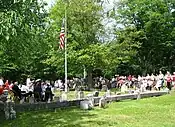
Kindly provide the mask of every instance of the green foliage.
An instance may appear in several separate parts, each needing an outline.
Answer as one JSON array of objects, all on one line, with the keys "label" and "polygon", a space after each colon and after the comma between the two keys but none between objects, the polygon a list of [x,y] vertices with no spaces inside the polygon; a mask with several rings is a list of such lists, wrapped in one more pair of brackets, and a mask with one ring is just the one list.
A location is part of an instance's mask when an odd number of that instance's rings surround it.
[{"label": "green foliage", "polygon": [[47,15],[44,9],[43,10],[44,4],[45,3],[40,2],[40,3],[36,0],[31,1],[25,0],[13,1],[9,0],[8,2],[6,1],[2,1],[0,7],[0,22],[1,20],[0,27],[0,52],[1,50],[0,59],[0,73],[7,78],[15,80],[16,80],[17,77],[18,79],[23,76],[22,75],[26,76],[31,74],[37,77],[37,73],[39,70],[42,74],[42,68],[40,67],[44,66],[41,62],[41,61],[45,56],[48,49],[48,47],[44,39],[47,33],[46,34],[46,29],[45,18]]},{"label": "green foliage", "polygon": [[124,28],[116,35],[120,38],[124,37],[123,38],[122,42],[129,41],[137,45],[139,45],[139,49],[137,49],[137,56],[132,59],[136,59],[129,64],[134,64],[140,66],[140,72],[151,72],[156,71],[162,68],[169,69],[167,70],[172,70],[174,65],[174,49],[175,45],[174,34],[174,28],[175,18],[173,15],[172,11],[174,7],[175,2],[171,0],[154,0],[156,1],[148,0],[141,0],[143,1],[137,0],[127,0],[123,1],[120,1],[120,2],[116,4],[117,9],[117,13],[115,17],[116,21],[124,26]]}]

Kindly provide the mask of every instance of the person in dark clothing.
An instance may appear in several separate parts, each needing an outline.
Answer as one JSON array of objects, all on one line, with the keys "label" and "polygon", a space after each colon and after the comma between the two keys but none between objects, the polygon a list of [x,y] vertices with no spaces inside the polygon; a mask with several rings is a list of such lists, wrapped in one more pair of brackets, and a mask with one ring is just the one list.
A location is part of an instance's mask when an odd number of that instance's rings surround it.
[{"label": "person in dark clothing", "polygon": [[44,100],[42,98],[42,92],[41,83],[39,82],[37,82],[34,87],[34,97],[37,102]]},{"label": "person in dark clothing", "polygon": [[45,101],[47,102],[50,97],[50,101],[54,100],[53,99],[53,95],[51,90],[51,86],[47,85],[47,87],[45,93]]},{"label": "person in dark clothing", "polygon": [[19,89],[18,84],[19,83],[15,82],[12,88],[12,92],[14,93],[14,96],[19,98],[20,101],[22,98],[21,94],[21,90]]}]

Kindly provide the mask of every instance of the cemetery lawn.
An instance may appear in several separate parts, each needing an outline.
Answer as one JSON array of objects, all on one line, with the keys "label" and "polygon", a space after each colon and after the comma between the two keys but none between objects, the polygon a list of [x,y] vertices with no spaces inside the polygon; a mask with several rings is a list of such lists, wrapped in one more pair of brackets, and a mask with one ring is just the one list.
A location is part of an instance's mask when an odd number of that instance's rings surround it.
[{"label": "cemetery lawn", "polygon": [[92,110],[86,111],[75,108],[57,109],[57,111],[56,112],[52,111],[39,111],[27,112],[18,114],[17,119],[16,119],[12,121],[4,121],[4,122],[0,124],[0,127],[175,127],[175,93],[172,93],[172,94],[159,97],[156,97],[138,100],[128,100],[121,102],[115,102],[108,104],[108,107],[104,109],[99,109],[101,108],[96,107]]}]

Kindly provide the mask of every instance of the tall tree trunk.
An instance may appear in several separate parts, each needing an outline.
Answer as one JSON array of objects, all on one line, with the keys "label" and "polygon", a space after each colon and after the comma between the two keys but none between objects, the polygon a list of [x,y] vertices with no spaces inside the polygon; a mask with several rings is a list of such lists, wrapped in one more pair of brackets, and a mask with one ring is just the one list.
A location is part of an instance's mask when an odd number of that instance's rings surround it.
[{"label": "tall tree trunk", "polygon": [[88,68],[88,89],[90,90],[92,87],[92,68]]}]

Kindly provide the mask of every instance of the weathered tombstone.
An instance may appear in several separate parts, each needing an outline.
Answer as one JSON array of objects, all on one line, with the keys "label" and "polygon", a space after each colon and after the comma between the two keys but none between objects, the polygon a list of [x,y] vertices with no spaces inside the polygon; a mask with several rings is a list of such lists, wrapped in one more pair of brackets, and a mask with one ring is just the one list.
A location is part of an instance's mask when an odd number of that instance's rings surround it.
[{"label": "weathered tombstone", "polygon": [[137,100],[141,99],[140,90],[137,92]]},{"label": "weathered tombstone", "polygon": [[98,97],[99,95],[99,91],[95,91],[93,94],[94,97]]},{"label": "weathered tombstone", "polygon": [[141,99],[141,91],[142,90],[138,89],[133,92],[136,94],[136,98],[137,100]]},{"label": "weathered tombstone", "polygon": [[80,99],[84,98],[84,92],[83,91],[79,91],[78,94],[78,99]]},{"label": "weathered tombstone", "polygon": [[6,96],[2,94],[1,96],[0,94],[0,101],[5,102],[7,101],[7,96]]},{"label": "weathered tombstone", "polygon": [[90,109],[89,108],[89,101],[85,100],[87,101],[81,101],[80,104],[80,108],[86,110]]},{"label": "weathered tombstone", "polygon": [[29,103],[32,104],[34,103],[34,97],[32,96],[30,97],[29,98]]},{"label": "weathered tombstone", "polygon": [[13,108],[14,104],[13,102],[8,101],[6,102],[5,103],[4,109],[5,115],[6,120],[11,119],[15,119],[16,117],[16,112]]},{"label": "weathered tombstone", "polygon": [[123,84],[121,87],[121,92],[124,93],[128,90],[126,89],[128,89],[126,84]]},{"label": "weathered tombstone", "polygon": [[10,110],[10,119],[16,119],[16,112],[11,105]]},{"label": "weathered tombstone", "polygon": [[106,91],[107,89],[107,85],[102,85],[102,91]]},{"label": "weathered tombstone", "polygon": [[89,110],[93,108],[94,104],[93,106],[93,100],[91,99],[87,100],[85,100],[80,102],[80,108],[85,110]]},{"label": "weathered tombstone", "polygon": [[107,90],[106,95],[107,96],[111,96],[111,94],[110,90]]},{"label": "weathered tombstone", "polygon": [[20,100],[20,104],[23,104],[25,102],[25,98],[24,97]]},{"label": "weathered tombstone", "polygon": [[106,106],[106,104],[107,102],[105,97],[101,97],[103,98],[100,98],[99,103],[99,107],[101,108],[105,108]]}]

